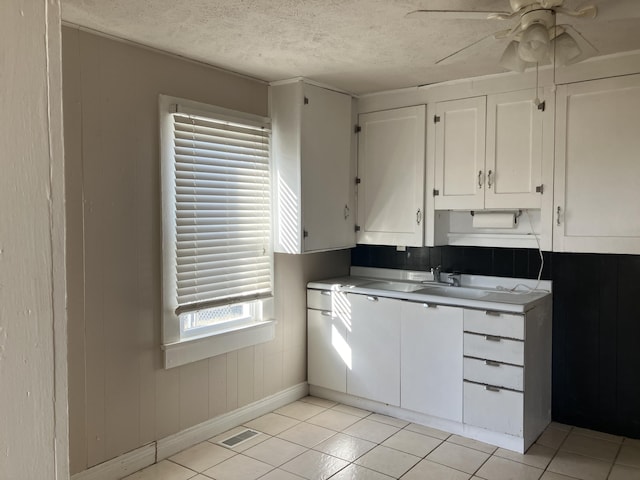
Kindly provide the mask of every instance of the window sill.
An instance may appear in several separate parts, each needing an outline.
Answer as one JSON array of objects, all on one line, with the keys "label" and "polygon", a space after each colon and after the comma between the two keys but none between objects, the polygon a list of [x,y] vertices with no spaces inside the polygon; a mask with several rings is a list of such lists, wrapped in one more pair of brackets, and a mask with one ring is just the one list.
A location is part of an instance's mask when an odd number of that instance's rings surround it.
[{"label": "window sill", "polygon": [[164,368],[168,369],[194,362],[250,346],[269,341],[275,339],[275,320],[266,320],[226,330],[209,336],[195,339],[188,339],[162,346],[164,357]]}]

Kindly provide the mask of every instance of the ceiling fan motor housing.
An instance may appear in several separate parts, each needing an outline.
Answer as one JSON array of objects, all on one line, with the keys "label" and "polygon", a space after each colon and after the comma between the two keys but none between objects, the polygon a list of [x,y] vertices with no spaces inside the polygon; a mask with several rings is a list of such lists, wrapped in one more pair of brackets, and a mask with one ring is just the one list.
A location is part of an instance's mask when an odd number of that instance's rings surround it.
[{"label": "ceiling fan motor housing", "polygon": [[542,8],[548,9],[561,6],[565,0],[510,0],[511,8],[513,12],[517,12],[527,7],[537,5]]},{"label": "ceiling fan motor housing", "polygon": [[555,22],[555,11],[548,9],[537,9],[529,11],[523,14],[521,18],[521,26],[522,30],[526,30],[532,25],[536,24],[540,24],[549,29],[554,26]]}]

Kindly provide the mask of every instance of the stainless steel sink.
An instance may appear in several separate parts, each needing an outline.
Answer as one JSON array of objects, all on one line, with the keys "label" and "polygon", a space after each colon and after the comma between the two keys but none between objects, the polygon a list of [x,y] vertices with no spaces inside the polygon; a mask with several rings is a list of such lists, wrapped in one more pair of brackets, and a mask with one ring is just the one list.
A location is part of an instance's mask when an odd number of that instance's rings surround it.
[{"label": "stainless steel sink", "polygon": [[401,292],[414,292],[424,288],[424,285],[407,282],[397,281],[376,281],[369,283],[360,285],[361,287]]},{"label": "stainless steel sink", "polygon": [[483,298],[493,293],[485,290],[472,288],[437,285],[436,285],[424,287],[421,288],[412,292],[424,294],[455,298],[476,299]]}]

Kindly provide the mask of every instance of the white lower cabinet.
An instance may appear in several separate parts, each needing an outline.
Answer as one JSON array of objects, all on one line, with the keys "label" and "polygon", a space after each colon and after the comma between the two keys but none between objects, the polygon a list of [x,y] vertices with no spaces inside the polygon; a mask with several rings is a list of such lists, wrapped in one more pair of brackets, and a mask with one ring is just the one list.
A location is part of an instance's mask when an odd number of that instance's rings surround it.
[{"label": "white lower cabinet", "polygon": [[464,423],[496,432],[523,437],[523,393],[486,385],[471,383],[465,380],[464,385]]},{"label": "white lower cabinet", "polygon": [[344,317],[340,312],[339,303],[341,297],[345,297],[345,293],[326,290],[307,290],[307,333],[308,383],[342,393],[346,393],[346,374],[350,359],[349,351],[346,346],[347,324]]},{"label": "white lower cabinet", "polygon": [[440,305],[336,291],[308,289],[308,382],[313,387],[321,387],[324,392],[337,392],[339,401],[354,399],[354,404],[373,409],[371,401],[384,405],[383,412],[472,437],[523,453],[534,442],[551,420],[551,296],[547,297],[526,313],[519,314]]},{"label": "white lower cabinet", "polygon": [[523,315],[515,315],[492,311],[464,309],[464,354],[463,423],[468,426],[476,427],[493,432],[521,438],[517,449],[525,452],[551,420],[551,306],[549,301]]},{"label": "white lower cabinet", "polygon": [[347,338],[350,349],[352,363],[351,368],[347,370],[347,393],[356,396],[395,406],[400,406],[400,319],[398,313],[403,301],[379,297],[354,294],[346,294],[351,311],[351,323]]},{"label": "white lower cabinet", "polygon": [[445,419],[462,422],[462,397],[463,349],[462,334],[463,312],[460,308],[409,302],[402,302],[401,316],[401,407],[410,410]]}]

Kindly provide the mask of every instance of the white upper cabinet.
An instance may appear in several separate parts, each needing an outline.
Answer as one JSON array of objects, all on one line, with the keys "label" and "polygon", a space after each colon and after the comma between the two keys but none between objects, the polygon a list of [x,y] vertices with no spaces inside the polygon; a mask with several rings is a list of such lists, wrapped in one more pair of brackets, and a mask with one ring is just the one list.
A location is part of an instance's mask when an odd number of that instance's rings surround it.
[{"label": "white upper cabinet", "polygon": [[350,96],[306,83],[301,81],[271,86],[271,114],[273,129],[274,247],[275,252],[290,253],[301,253],[346,248],[355,246],[355,190],[354,186],[355,170],[351,146],[353,137],[352,112],[352,100]]},{"label": "white upper cabinet", "polygon": [[566,85],[558,88],[557,105],[555,192],[553,244],[554,251],[640,254],[640,74]]},{"label": "white upper cabinet", "polygon": [[[519,208],[541,209],[543,186],[544,121],[553,126],[553,105],[545,104],[545,109],[538,109],[535,103],[536,90],[524,90],[513,92],[437,103],[435,110],[435,179],[434,204],[436,209],[465,210]],[[551,134],[547,142],[551,146]]]},{"label": "white upper cabinet", "polygon": [[425,136],[425,106],[421,105],[359,115],[360,133],[358,143],[358,227],[357,242],[364,244],[378,244],[412,246],[423,246],[424,194]]},{"label": "white upper cabinet", "polygon": [[436,115],[433,120],[435,124],[435,180],[434,205],[436,209],[459,209],[463,210],[480,209],[484,206],[486,97],[477,97],[468,99],[439,102],[436,106]]},{"label": "white upper cabinet", "polygon": [[485,208],[531,208],[536,209],[541,207],[541,194],[535,190],[542,184],[543,150],[543,123],[545,118],[553,115],[553,105],[547,112],[546,103],[542,112],[535,104],[535,90],[526,90],[487,96],[486,186],[485,191]]}]

